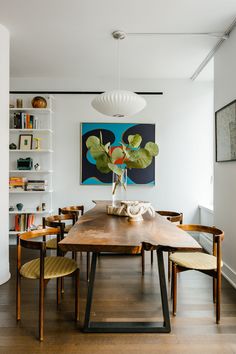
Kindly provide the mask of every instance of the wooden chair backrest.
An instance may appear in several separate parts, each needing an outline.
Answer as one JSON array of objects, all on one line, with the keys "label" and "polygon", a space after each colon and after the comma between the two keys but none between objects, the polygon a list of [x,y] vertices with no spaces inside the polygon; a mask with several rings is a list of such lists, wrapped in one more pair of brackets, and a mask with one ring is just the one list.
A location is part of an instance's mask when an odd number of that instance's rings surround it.
[{"label": "wooden chair backrest", "polygon": [[[17,235],[17,265],[18,271],[20,271],[21,265],[21,247],[22,247],[30,249],[36,249],[40,251],[40,277],[43,278],[44,276],[44,259],[46,255],[46,242],[45,238],[48,236],[53,235],[57,235],[58,241],[58,243],[61,239],[61,232],[60,228],[48,228],[46,229],[36,230],[22,233]],[[41,241],[33,241],[32,239],[38,238],[41,237],[44,239]]]},{"label": "wooden chair backrest", "polygon": [[71,220],[73,225],[75,224],[76,220],[75,214],[71,213],[69,215],[69,213],[65,215],[54,215],[46,217],[43,217],[43,228],[46,228],[46,226],[51,227],[60,227],[62,232],[63,232],[66,225],[65,221]]},{"label": "wooden chair backrest", "polygon": [[159,215],[164,216],[171,222],[179,222],[181,225],[183,222],[183,213],[170,211],[156,211]]},{"label": "wooden chair backrest", "polygon": [[82,205],[79,206],[71,206],[60,208],[58,209],[58,213],[59,215],[63,214],[64,215],[73,213],[75,215],[76,219],[77,222],[78,218],[84,214],[84,206]]}]

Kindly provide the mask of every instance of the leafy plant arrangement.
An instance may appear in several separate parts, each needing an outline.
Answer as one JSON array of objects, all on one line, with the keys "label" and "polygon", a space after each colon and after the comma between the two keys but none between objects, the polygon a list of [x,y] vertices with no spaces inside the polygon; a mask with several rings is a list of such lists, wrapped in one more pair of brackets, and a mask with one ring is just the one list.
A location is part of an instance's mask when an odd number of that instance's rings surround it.
[{"label": "leafy plant arrangement", "polygon": [[[118,175],[118,182],[122,180],[124,169],[117,165],[125,165],[129,169],[135,168],[138,169],[143,169],[147,167],[151,164],[154,157],[158,155],[159,150],[158,145],[153,142],[147,142],[143,148],[140,147],[142,140],[141,135],[137,134],[128,136],[128,145],[121,142],[121,146],[112,149],[110,142],[103,144],[102,134],[100,131],[100,138],[95,136],[91,136],[86,140],[86,145],[95,161],[97,169],[102,173],[108,173],[111,171]],[[114,195],[117,186],[116,184],[113,189],[113,193]]]}]

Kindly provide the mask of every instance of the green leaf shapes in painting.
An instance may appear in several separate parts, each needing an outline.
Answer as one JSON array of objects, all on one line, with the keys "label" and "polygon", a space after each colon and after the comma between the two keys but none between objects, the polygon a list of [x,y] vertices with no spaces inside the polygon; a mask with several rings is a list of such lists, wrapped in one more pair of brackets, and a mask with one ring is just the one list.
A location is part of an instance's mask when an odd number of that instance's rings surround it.
[{"label": "green leaf shapes in painting", "polygon": [[140,145],[142,141],[142,137],[138,134],[134,134],[136,135],[129,135],[128,138],[129,145],[134,148],[138,148]]},{"label": "green leaf shapes in painting", "polygon": [[150,155],[154,157],[158,155],[159,151],[158,145],[152,142],[148,142],[147,144],[146,142],[145,149],[149,151]]}]

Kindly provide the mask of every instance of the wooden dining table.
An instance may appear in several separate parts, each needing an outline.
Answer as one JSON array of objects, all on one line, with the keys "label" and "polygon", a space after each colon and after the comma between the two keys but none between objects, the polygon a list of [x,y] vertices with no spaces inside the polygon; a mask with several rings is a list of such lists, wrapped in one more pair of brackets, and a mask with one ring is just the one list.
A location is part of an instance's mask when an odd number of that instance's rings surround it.
[{"label": "wooden dining table", "polygon": [[[65,252],[69,251],[80,252],[92,252],[92,258],[87,295],[87,299],[83,331],[86,332],[107,332],[130,333],[134,332],[151,333],[155,332],[162,333],[167,333],[171,331],[166,282],[163,256],[163,252],[170,251],[199,251],[201,247],[190,235],[158,214],[152,217],[147,213],[143,215],[143,221],[139,222],[130,222],[127,217],[122,216],[108,215],[106,210],[111,201],[93,201],[96,203],[95,207],[86,212],[71,229],[68,234],[59,244],[60,249]],[[163,322],[92,322],[90,318],[96,270],[97,259],[99,252],[105,252],[131,254],[140,254],[143,248],[146,251],[156,250],[161,298],[163,318]]]}]

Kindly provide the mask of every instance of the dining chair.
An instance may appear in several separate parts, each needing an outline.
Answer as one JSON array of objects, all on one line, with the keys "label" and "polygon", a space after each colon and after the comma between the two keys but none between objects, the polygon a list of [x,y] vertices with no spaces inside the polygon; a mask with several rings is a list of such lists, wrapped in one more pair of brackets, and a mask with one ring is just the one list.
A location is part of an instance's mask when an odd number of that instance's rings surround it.
[{"label": "dining chair", "polygon": [[[61,208],[58,209],[58,213],[59,215],[63,214],[65,215],[70,214],[74,214],[75,218],[75,222],[78,221],[79,217],[84,215],[84,206],[82,205],[78,205],[80,206],[69,206]],[[90,252],[87,252],[87,262],[86,266],[87,270],[86,269],[87,276],[87,280],[89,279],[90,261]]]},{"label": "dining chair", "polygon": [[201,225],[178,225],[178,227],[187,232],[192,233],[197,233],[201,235],[201,233],[208,235],[212,238],[212,242],[213,246],[212,250],[212,254],[207,253],[203,252],[175,252],[170,255],[170,259],[172,263],[172,275],[173,297],[173,315],[176,316],[177,302],[177,274],[184,271],[191,270],[195,270],[203,273],[213,277],[213,302],[216,303],[216,323],[218,324],[220,321],[220,314],[221,292],[221,269],[223,265],[221,251],[221,242],[224,238],[224,232],[221,230],[214,227],[205,226]]},{"label": "dining chair", "polygon": [[[173,223],[177,223],[182,224],[183,222],[183,213],[179,212],[171,211],[157,211],[155,212],[164,217],[169,221]],[[168,281],[170,281],[171,277],[171,265],[170,256],[171,252],[168,252]],[[151,251],[151,264],[153,264],[153,251]]]},{"label": "dining chair", "polygon": [[[39,340],[43,342],[44,334],[44,300],[45,288],[50,279],[57,279],[57,305],[59,305],[61,301],[61,281],[63,277],[76,273],[75,290],[75,320],[79,321],[79,269],[75,261],[61,256],[46,256],[46,243],[45,238],[50,235],[56,235],[59,242],[61,239],[61,233],[60,228],[49,228],[45,229],[37,230],[22,233],[17,235],[17,281],[16,304],[16,313],[17,321],[21,320],[21,279],[23,278],[39,280]],[[29,249],[40,251],[40,257],[32,260],[23,264],[21,260],[21,253],[22,247]],[[40,238],[40,240],[35,240],[36,238]]]},{"label": "dining chair", "polygon": [[[43,229],[44,228],[49,227],[60,228],[61,236],[63,239],[64,235],[68,233],[70,229],[75,223],[76,219],[74,214],[67,214],[65,215],[53,215],[45,217],[42,218]],[[46,248],[49,249],[57,249],[57,238],[53,238],[46,241]],[[70,221],[69,225],[65,222],[67,222]],[[75,255],[72,257],[75,258]]]}]

